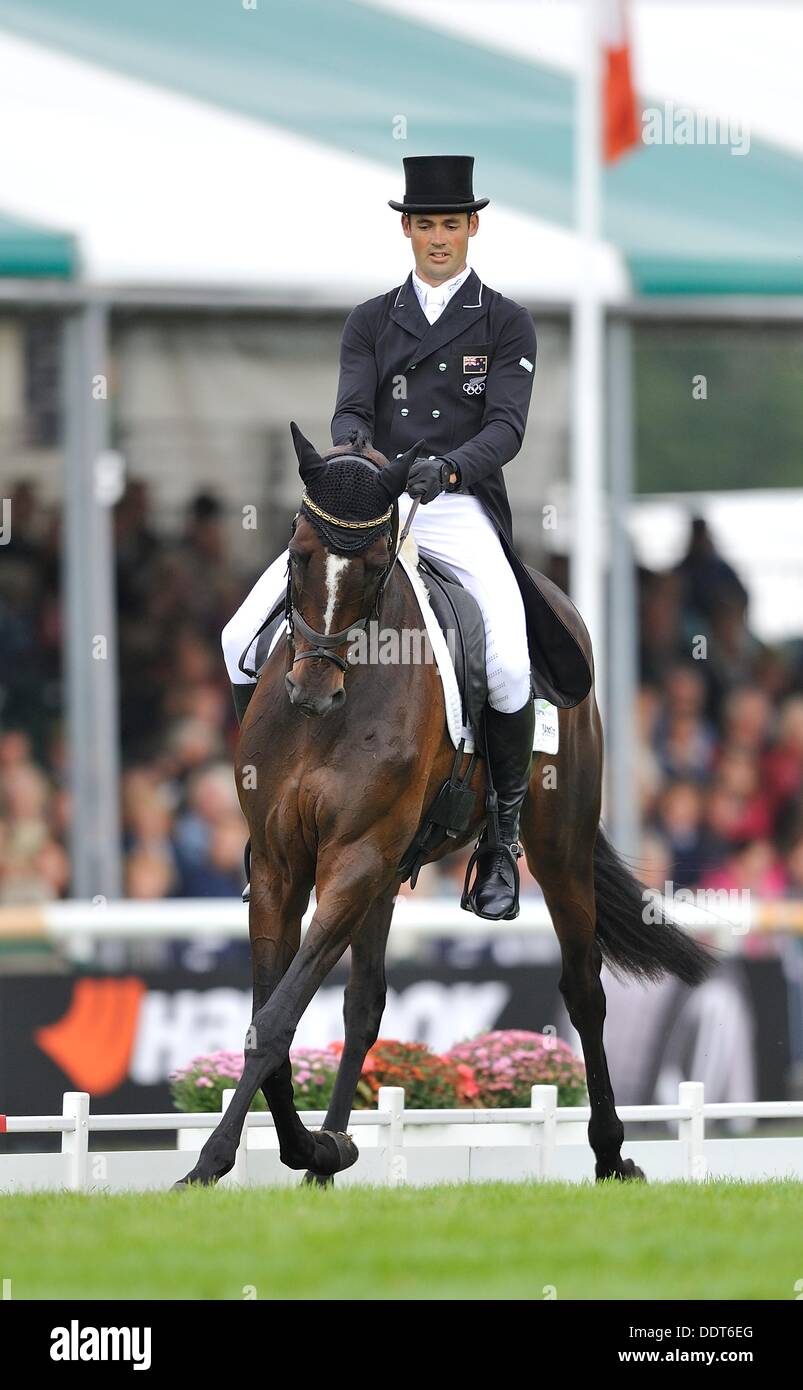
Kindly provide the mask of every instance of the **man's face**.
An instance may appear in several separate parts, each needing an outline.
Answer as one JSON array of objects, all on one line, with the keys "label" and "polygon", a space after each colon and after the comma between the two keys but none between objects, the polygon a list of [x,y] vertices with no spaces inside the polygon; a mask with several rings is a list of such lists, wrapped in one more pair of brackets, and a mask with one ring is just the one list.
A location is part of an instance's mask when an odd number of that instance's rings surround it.
[{"label": "man's face", "polygon": [[462,271],[466,265],[468,239],[476,234],[478,227],[478,214],[455,213],[420,213],[402,214],[401,220],[404,233],[411,241],[418,275],[427,283],[434,285],[447,281]]}]

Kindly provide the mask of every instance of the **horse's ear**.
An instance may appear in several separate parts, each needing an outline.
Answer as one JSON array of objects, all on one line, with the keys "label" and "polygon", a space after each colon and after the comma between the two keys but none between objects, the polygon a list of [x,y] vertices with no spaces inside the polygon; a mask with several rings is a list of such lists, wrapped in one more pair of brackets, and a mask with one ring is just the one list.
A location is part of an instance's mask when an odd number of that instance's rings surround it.
[{"label": "horse's ear", "polygon": [[294,421],[290,421],[290,426],[293,442],[299,465],[299,472],[303,482],[308,487],[326,471],[327,466],[311,443],[305,437]]},{"label": "horse's ear", "polygon": [[405,453],[384,465],[380,470],[378,476],[380,484],[387,494],[389,503],[397,500],[405,489],[410,468],[417,457],[425,441],[421,439]]}]

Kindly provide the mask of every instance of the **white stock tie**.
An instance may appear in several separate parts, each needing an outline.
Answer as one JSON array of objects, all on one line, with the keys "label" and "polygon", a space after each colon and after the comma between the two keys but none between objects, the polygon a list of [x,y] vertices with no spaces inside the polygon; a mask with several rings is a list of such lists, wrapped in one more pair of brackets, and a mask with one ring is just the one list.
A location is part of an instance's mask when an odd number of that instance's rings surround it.
[{"label": "white stock tie", "polygon": [[439,317],[445,306],[445,294],[443,290],[437,290],[427,294],[426,303],[424,309],[425,316],[430,324],[433,324]]}]

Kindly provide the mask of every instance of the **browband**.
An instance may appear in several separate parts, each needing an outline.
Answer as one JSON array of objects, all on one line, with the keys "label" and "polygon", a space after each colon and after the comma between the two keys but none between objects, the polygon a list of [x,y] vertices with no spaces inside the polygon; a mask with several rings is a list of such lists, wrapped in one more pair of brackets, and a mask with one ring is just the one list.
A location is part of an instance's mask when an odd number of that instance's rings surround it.
[{"label": "browband", "polygon": [[302,499],[302,504],[327,521],[339,527],[351,529],[371,529],[390,520],[392,513],[392,505],[379,517],[365,521],[352,521],[339,518],[327,512],[314,503],[305,490]]}]

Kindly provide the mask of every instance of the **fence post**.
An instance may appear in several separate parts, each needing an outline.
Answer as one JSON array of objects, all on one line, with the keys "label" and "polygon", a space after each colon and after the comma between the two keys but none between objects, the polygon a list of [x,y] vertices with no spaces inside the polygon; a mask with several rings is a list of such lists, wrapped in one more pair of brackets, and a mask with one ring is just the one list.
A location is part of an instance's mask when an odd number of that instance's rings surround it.
[{"label": "fence post", "polygon": [[64,1185],[71,1190],[78,1191],[84,1190],[88,1187],[89,1092],[65,1092],[63,1096],[63,1118],[74,1119],[74,1129],[62,1132],[62,1150],[64,1174]]},{"label": "fence post", "polygon": [[[248,1116],[243,1125],[239,1146],[236,1152],[234,1166],[227,1176],[232,1184],[246,1186],[248,1181],[247,1143],[248,1137]],[[235,1090],[233,1088],[222,1091],[222,1112],[225,1113],[235,1094]]]},{"label": "fence post", "polygon": [[557,1128],[556,1116],[558,1096],[558,1088],[554,1085],[533,1085],[531,1089],[531,1107],[543,1111],[543,1120],[535,1120],[533,1127],[533,1142],[540,1142],[540,1155],[539,1176],[543,1180],[553,1176]]},{"label": "fence post", "polygon": [[687,1150],[686,1159],[686,1178],[690,1181],[704,1181],[707,1175],[707,1168],[704,1153],[705,1124],[704,1113],[704,1084],[700,1082],[680,1082],[678,1090],[679,1105],[691,1111],[690,1118],[678,1121],[678,1138],[686,1141]]},{"label": "fence post", "polygon": [[[378,1099],[378,1109],[381,1114],[390,1114],[390,1124],[379,1127],[384,1131],[385,1153],[385,1184],[392,1187],[405,1184],[407,1177],[407,1160],[403,1151],[404,1139],[404,1105],[405,1093],[403,1088],[383,1086],[379,1088]],[[383,1144],[383,1136],[380,1132],[379,1143]]]}]

